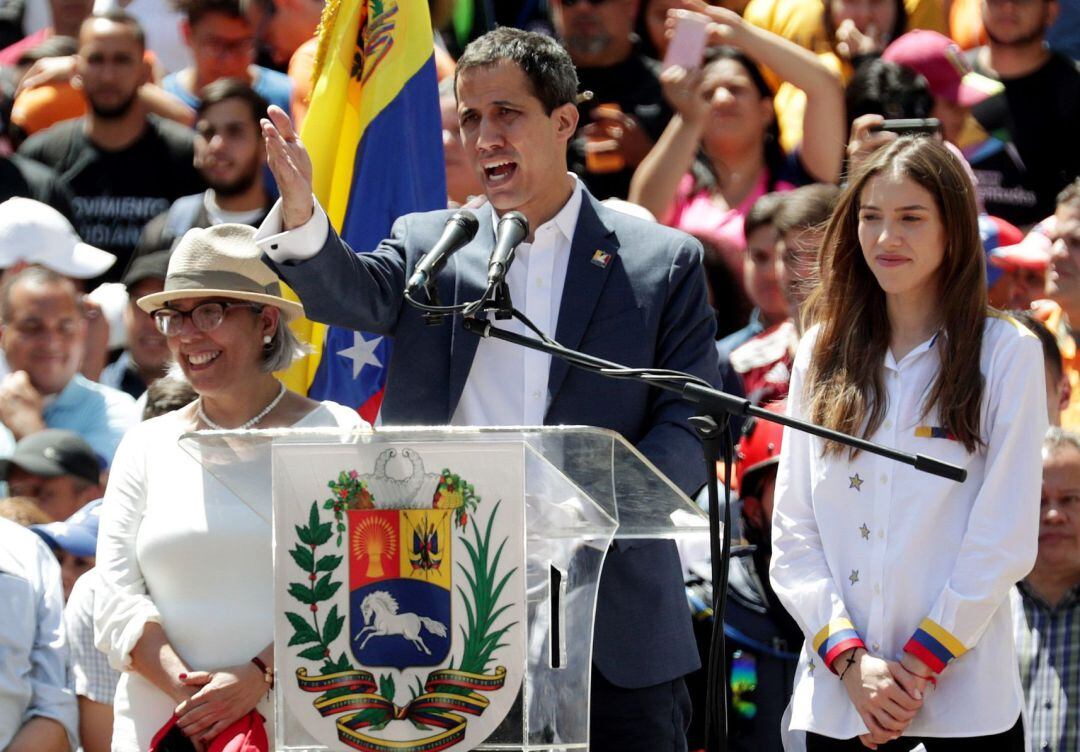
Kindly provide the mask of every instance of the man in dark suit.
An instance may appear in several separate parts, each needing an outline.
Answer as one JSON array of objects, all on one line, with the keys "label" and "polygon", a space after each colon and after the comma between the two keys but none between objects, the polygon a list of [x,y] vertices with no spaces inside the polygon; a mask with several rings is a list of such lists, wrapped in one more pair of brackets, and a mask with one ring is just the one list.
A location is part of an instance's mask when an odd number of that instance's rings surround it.
[{"label": "man in dark suit", "polygon": [[[442,300],[454,303],[476,300],[483,294],[497,216],[514,209],[525,214],[532,229],[509,272],[508,283],[514,304],[564,345],[632,366],[678,369],[718,383],[714,315],[708,306],[700,243],[685,234],[624,215],[601,206],[566,169],[566,145],[577,127],[577,77],[567,53],[548,37],[503,27],[471,43],[457,64],[456,90],[463,145],[482,182],[488,203],[476,210],[481,227],[473,241],[457,253],[437,280]],[[587,424],[619,431],[686,493],[703,485],[699,444],[687,421],[694,410],[669,393],[568,368],[564,362],[464,331],[459,320],[434,328],[401,299],[406,280],[421,255],[434,245],[451,213],[435,212],[403,216],[375,252],[354,255],[330,228],[324,211],[312,201],[310,161],[285,114],[273,108],[263,126],[270,163],[283,196],[256,235],[270,262],[301,297],[312,319],[395,337],[381,417],[388,424],[512,425],[517,424]],[[594,636],[591,724],[592,750],[685,750],[689,703],[682,677],[698,665],[678,559],[671,541],[619,543],[608,554],[601,581]]]}]

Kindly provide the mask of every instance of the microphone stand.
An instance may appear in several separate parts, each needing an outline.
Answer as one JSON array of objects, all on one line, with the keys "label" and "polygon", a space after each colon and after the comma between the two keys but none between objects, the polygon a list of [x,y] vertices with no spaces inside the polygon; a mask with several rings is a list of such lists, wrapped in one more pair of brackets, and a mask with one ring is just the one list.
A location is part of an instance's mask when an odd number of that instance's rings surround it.
[{"label": "microphone stand", "polygon": [[[463,328],[481,337],[490,337],[541,352],[566,361],[571,365],[609,377],[634,380],[677,394],[684,400],[701,406],[703,414],[690,419],[702,442],[707,474],[713,585],[713,632],[707,669],[706,744],[708,752],[724,752],[727,748],[727,682],[725,666],[725,643],[723,627],[731,546],[731,489],[730,476],[734,452],[734,443],[727,420],[732,416],[749,416],[775,423],[911,466],[923,472],[959,482],[966,480],[965,469],[919,454],[911,454],[754,406],[749,400],[714,389],[693,375],[655,369],[634,369],[564,347],[549,338],[537,339],[498,328],[486,319],[468,315],[463,318]],[[481,310],[494,310],[498,319],[513,316],[535,330],[530,321],[510,306],[506,285],[502,283],[499,290],[489,290],[480,306]],[[724,459],[726,500],[722,532],[719,523],[719,486],[715,468],[720,458]]]}]

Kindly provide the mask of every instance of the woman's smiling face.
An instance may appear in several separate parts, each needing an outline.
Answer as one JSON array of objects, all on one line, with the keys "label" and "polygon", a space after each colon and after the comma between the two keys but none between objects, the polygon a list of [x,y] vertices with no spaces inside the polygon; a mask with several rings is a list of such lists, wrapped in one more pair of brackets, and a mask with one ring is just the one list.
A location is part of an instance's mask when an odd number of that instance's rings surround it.
[{"label": "woman's smiling face", "polygon": [[219,392],[255,377],[259,372],[263,349],[263,337],[275,330],[280,315],[277,308],[218,297],[191,297],[170,301],[166,307],[189,315],[196,307],[210,303],[222,303],[226,306],[219,324],[210,331],[202,331],[193,322],[190,316],[185,316],[177,333],[167,337],[170,351],[189,382],[200,395]]},{"label": "woman's smiling face", "polygon": [[938,271],[945,257],[946,233],[939,209],[932,194],[912,179],[895,171],[888,171],[872,178],[866,183],[860,198],[858,236],[864,259],[886,295],[919,296],[936,294],[938,285]]}]

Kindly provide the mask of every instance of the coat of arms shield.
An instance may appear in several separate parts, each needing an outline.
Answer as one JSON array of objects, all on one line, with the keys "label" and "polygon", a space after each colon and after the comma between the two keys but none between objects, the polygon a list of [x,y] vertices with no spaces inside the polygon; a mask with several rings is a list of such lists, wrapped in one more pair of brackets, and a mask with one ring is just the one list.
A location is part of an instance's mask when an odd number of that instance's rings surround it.
[{"label": "coat of arms shield", "polygon": [[290,478],[289,500],[275,499],[275,517],[291,508],[294,519],[275,519],[278,675],[287,708],[313,739],[331,749],[356,749],[368,752],[419,752],[472,749],[484,741],[507,715],[518,696],[525,662],[523,476],[521,453],[505,446],[476,444],[451,450],[432,444],[417,446],[385,444],[341,448],[314,457],[287,446],[274,463],[296,462],[294,474],[287,465],[274,471]]}]

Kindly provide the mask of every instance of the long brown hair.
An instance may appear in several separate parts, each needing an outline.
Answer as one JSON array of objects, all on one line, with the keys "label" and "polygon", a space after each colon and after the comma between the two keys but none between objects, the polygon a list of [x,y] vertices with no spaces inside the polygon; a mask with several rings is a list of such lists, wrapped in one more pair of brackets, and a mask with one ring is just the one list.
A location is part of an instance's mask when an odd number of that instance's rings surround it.
[{"label": "long brown hair", "polygon": [[[885,296],[864,258],[858,239],[858,217],[862,192],[871,178],[886,172],[900,173],[926,189],[934,198],[945,232],[944,258],[938,271],[941,333],[936,340],[942,366],[923,403],[923,419],[936,406],[944,427],[972,453],[980,444],[980,410],[983,382],[979,366],[984,324],[988,309],[984,256],[979,235],[973,185],[956,157],[935,138],[920,136],[903,136],[871,156],[845,189],[828,225],[822,248],[820,283],[808,302],[809,321],[820,325],[806,381],[810,417],[813,421],[836,430],[869,437],[880,427],[888,408],[881,367],[891,339]],[[843,447],[828,442],[825,454],[839,454]]]}]

